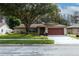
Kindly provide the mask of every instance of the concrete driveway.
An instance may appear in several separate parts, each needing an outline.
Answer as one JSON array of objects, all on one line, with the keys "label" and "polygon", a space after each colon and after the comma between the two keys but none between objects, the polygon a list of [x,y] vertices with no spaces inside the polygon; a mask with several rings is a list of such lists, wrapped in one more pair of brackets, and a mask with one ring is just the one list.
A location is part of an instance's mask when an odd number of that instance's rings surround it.
[{"label": "concrete driveway", "polygon": [[58,35],[53,35],[55,36],[48,36],[48,38],[55,41],[55,44],[79,44],[79,40],[68,36],[60,35],[56,36]]}]

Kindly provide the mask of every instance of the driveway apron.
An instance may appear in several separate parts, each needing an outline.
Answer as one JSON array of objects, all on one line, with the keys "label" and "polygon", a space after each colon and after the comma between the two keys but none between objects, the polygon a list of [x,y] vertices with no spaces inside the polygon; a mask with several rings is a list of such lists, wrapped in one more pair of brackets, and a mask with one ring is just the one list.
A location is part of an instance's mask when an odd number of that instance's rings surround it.
[{"label": "driveway apron", "polygon": [[48,38],[55,41],[55,44],[79,44],[79,40],[68,36],[62,35],[54,35],[52,36],[48,36]]}]

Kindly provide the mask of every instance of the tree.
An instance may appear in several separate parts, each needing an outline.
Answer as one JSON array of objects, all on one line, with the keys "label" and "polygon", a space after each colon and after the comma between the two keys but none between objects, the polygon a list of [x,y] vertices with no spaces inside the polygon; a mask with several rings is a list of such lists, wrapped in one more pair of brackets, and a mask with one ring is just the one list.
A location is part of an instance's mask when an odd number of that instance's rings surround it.
[{"label": "tree", "polygon": [[7,21],[9,21],[7,23],[11,29],[14,29],[15,26],[19,26],[21,23],[22,22],[18,19],[14,17],[8,17]]},{"label": "tree", "polygon": [[64,16],[60,14],[59,15],[59,20],[56,20],[56,22],[59,22],[57,23],[62,24],[68,26],[69,24],[69,18],[68,16],[66,20],[65,15]]},{"label": "tree", "polygon": [[73,21],[72,19],[73,23],[79,24],[79,11],[75,11],[73,14],[73,17],[72,15]]},{"label": "tree", "polygon": [[31,23],[32,25],[32,23],[36,18],[38,20],[39,19],[43,16],[46,15],[51,16],[52,19],[50,20],[56,20],[58,12],[58,8],[57,8],[56,4],[42,3],[37,3],[39,4],[35,3],[29,3],[31,4],[27,3],[23,4],[19,3],[20,4],[16,3],[12,4],[14,3],[10,4],[4,3],[6,4],[0,4],[0,11],[2,15],[9,16],[14,16],[20,19],[21,19],[21,20],[25,25],[27,32],[28,32],[30,25]]}]

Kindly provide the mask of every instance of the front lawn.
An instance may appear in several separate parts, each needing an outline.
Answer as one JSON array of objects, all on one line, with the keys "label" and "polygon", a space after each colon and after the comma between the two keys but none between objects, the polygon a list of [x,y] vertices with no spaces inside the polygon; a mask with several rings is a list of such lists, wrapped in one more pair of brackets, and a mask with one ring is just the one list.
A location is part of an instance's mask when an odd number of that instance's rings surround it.
[{"label": "front lawn", "polygon": [[52,40],[0,40],[0,44],[54,44],[54,41]]},{"label": "front lawn", "polygon": [[47,38],[49,37],[46,36],[35,36],[31,34],[25,35],[27,34],[8,34],[4,35],[0,35],[0,44],[54,44],[54,41]]},{"label": "front lawn", "polygon": [[35,36],[31,34],[25,35],[27,34],[17,34],[13,33],[15,34],[10,34],[0,35],[0,39],[48,39],[48,37],[46,36]]}]

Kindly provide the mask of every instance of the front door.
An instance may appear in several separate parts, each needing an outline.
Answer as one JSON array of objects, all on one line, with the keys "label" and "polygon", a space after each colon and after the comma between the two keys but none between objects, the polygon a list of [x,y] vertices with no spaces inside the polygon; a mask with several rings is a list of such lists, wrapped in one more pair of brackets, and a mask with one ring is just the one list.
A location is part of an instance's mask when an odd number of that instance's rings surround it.
[{"label": "front door", "polygon": [[40,35],[44,35],[45,29],[45,27],[40,27]]}]

